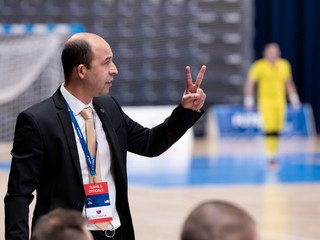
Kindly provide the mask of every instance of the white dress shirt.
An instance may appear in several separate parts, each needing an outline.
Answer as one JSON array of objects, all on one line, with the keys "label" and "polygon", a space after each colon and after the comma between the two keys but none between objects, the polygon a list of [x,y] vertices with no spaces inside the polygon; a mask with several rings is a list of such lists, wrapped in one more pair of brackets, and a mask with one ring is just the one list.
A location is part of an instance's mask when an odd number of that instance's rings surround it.
[{"label": "white dress shirt", "polygon": [[[111,162],[110,151],[105,132],[103,129],[101,121],[96,113],[91,101],[87,106],[67,91],[63,83],[60,88],[63,96],[67,102],[71,109],[75,117],[82,132],[84,137],[86,137],[85,130],[85,121],[79,113],[86,107],[91,107],[93,111],[93,115],[97,136],[98,150],[100,155],[101,173],[102,181],[108,183],[109,194],[112,211],[112,215],[113,219],[108,226],[106,230],[112,230],[117,229],[121,225],[119,216],[116,207],[116,191],[114,178],[111,169]],[[83,150],[81,145],[80,140],[75,128],[74,130],[80,163],[83,182],[85,184],[89,184],[89,173],[87,164]],[[88,224],[88,230],[101,230],[96,225],[92,224]],[[82,215],[86,216],[85,206]]]}]

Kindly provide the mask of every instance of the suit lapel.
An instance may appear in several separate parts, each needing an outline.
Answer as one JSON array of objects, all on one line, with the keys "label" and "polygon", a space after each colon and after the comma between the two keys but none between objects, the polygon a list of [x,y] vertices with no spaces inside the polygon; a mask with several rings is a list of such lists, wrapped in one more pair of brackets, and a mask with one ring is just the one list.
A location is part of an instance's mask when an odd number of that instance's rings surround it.
[{"label": "suit lapel", "polygon": [[77,174],[82,185],[83,185],[82,175],[77,146],[72,123],[71,120],[67,107],[65,100],[62,95],[59,88],[59,90],[53,95],[53,99],[57,109],[57,114],[60,120],[60,122],[64,130],[66,140],[69,150],[70,153],[77,172]]},{"label": "suit lapel", "polygon": [[94,100],[93,103],[95,109],[102,123],[110,148],[112,159],[111,159],[113,166],[118,170],[114,172],[120,171],[122,176],[126,175],[122,172],[126,169],[125,162],[120,160],[124,157],[121,157],[121,151],[120,146],[118,141],[118,137],[115,131],[115,129],[111,119],[108,115],[107,112],[108,108],[107,110]]}]

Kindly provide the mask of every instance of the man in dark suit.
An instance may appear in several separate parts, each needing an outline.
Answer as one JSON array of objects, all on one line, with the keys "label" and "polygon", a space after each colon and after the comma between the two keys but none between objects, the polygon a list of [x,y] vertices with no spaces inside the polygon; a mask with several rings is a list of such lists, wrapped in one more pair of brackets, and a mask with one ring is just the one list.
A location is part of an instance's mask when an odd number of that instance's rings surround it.
[{"label": "man in dark suit", "polygon": [[[142,126],[124,113],[116,100],[108,95],[113,80],[118,71],[113,61],[113,55],[110,45],[102,38],[92,33],[80,33],[72,36],[65,45],[61,56],[65,77],[65,81],[51,97],[44,101],[29,108],[18,115],[12,152],[12,162],[9,176],[7,193],[5,197],[5,234],[6,240],[27,240],[29,236],[29,205],[33,199],[33,192],[36,191],[36,203],[31,224],[34,225],[39,217],[56,208],[73,209],[80,211],[93,222],[88,227],[95,239],[134,239],[134,231],[128,201],[128,190],[126,160],[127,151],[150,157],[156,156],[164,152],[182,136],[201,116],[204,112],[202,108],[206,96],[200,86],[206,69],[203,65],[193,84],[190,68],[186,67],[186,88],[182,96],[181,102],[164,122],[150,129]],[[93,113],[97,145],[95,155],[86,154],[87,146],[85,142],[85,121],[82,117],[81,113],[84,108],[90,108]],[[103,193],[92,196],[86,191],[85,186],[97,187],[103,182],[109,187],[97,189]],[[91,182],[97,175],[96,169],[101,172],[101,182]],[[106,210],[105,217],[101,219],[95,215],[101,213],[100,209]],[[99,210],[91,212],[93,203],[98,203]],[[99,227],[97,223],[107,221],[106,227]],[[98,154],[101,167],[98,167]],[[102,196],[108,198],[101,201]]]}]

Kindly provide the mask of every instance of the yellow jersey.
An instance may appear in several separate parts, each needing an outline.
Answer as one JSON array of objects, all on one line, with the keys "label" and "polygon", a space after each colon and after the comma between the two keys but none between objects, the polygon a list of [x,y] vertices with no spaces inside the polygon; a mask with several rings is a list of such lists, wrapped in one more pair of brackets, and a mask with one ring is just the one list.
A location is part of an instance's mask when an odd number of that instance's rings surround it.
[{"label": "yellow jersey", "polygon": [[286,81],[291,80],[291,68],[289,63],[287,60],[280,58],[273,64],[269,61],[265,59],[260,59],[254,62],[251,67],[248,74],[249,78],[253,81],[257,82],[258,88],[258,100],[276,100],[285,103],[286,99],[286,92],[285,85]]}]

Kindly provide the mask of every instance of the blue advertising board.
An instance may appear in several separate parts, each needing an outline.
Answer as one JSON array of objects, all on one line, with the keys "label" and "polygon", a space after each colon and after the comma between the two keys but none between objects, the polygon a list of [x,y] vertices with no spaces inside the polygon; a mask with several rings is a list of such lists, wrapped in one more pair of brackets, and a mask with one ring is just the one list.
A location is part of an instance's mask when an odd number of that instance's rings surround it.
[{"label": "blue advertising board", "polygon": [[[258,136],[262,134],[261,125],[262,122],[260,114],[255,110],[250,112],[246,111],[243,106],[237,105],[216,105],[212,107],[212,113],[214,118],[217,125],[218,133],[220,137],[251,137]],[[282,132],[281,131],[281,136],[287,137],[296,136],[306,137],[314,135],[315,133],[313,116],[311,106],[308,104],[303,104],[300,109],[294,109],[290,106],[287,107],[286,119],[284,128]]]}]

